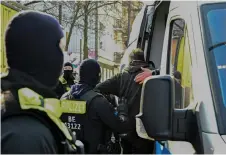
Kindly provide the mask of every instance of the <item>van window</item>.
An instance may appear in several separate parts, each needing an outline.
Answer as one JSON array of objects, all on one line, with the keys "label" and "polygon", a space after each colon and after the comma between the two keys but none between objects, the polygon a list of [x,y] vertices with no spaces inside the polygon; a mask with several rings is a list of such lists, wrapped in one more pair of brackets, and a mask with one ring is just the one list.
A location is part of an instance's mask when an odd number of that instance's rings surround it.
[{"label": "van window", "polygon": [[214,104],[218,123],[219,131],[220,134],[226,134],[226,77],[226,24],[226,2],[221,2],[223,3],[214,3],[203,5],[201,7],[202,18],[204,29],[204,41],[206,47],[205,50],[205,55],[206,57],[209,76]]},{"label": "van window", "polygon": [[173,67],[177,66],[177,61],[175,61],[175,57],[177,57],[178,51],[177,53],[178,49],[178,48],[180,44],[183,45],[184,29],[184,24],[185,26],[184,22],[185,23],[183,19],[179,19],[172,21],[170,29],[171,35],[170,34],[171,39],[170,37],[171,42],[170,47],[171,47],[170,50],[171,55],[170,58],[171,59],[170,64],[171,68],[170,70],[176,71],[176,68]]},{"label": "van window", "polygon": [[168,64],[170,67],[170,74],[175,76],[176,82],[176,103],[175,108],[184,108],[188,106],[194,100],[193,96],[192,85],[192,65],[191,56],[190,45],[187,30],[184,19],[178,19],[173,21],[172,21],[170,29],[170,51],[170,60]]}]

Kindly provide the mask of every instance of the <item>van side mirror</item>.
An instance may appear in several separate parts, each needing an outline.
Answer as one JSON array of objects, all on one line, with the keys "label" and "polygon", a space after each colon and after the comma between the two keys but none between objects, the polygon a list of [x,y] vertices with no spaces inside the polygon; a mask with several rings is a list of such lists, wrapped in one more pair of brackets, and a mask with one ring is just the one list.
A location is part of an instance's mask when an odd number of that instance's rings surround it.
[{"label": "van side mirror", "polygon": [[192,109],[186,108],[188,109],[175,109],[176,99],[181,103],[182,99],[178,99],[178,95],[175,94],[177,88],[175,78],[169,75],[164,76],[153,76],[146,79],[143,85],[142,89],[140,107],[140,114],[136,116],[141,120],[144,127],[148,137],[159,141],[174,140],[193,141],[197,130],[197,125],[195,116]]},{"label": "van side mirror", "polygon": [[142,88],[141,101],[141,106],[140,113],[142,113],[143,114],[139,116],[149,137],[160,140],[172,139],[172,119],[174,98],[172,98],[174,91],[172,88],[173,82],[172,78],[169,76],[154,76],[150,79],[146,79],[144,83]]}]

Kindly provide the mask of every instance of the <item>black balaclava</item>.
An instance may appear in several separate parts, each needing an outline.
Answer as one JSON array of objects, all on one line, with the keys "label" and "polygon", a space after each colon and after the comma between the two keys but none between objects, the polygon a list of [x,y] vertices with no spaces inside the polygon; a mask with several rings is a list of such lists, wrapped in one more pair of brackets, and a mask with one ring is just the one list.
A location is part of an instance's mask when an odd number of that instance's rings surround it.
[{"label": "black balaclava", "polygon": [[26,73],[49,88],[55,87],[58,81],[58,79],[61,73],[63,62],[63,54],[61,49],[59,46],[60,40],[63,36],[62,28],[56,19],[49,15],[40,12],[30,11],[24,11],[15,16],[9,24],[6,32],[5,37],[6,53],[9,67]]},{"label": "black balaclava", "polygon": [[64,64],[64,67],[69,66],[72,68],[72,70],[64,70],[64,77],[66,80],[70,80],[73,79],[73,73],[72,75],[73,71],[73,66],[70,62],[68,62]]},{"label": "black balaclava", "polygon": [[99,82],[101,77],[100,74],[101,76],[101,70],[99,65],[98,62],[92,59],[87,59],[83,61],[80,66],[79,72],[79,76],[80,78],[79,83],[82,83],[90,85],[91,87],[95,87]]}]

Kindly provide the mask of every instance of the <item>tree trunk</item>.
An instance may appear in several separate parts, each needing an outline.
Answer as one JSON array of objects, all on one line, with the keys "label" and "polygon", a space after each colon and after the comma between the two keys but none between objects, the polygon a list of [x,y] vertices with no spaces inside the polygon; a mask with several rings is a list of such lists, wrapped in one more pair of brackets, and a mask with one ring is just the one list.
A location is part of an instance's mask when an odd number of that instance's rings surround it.
[{"label": "tree trunk", "polygon": [[62,5],[60,3],[59,8],[59,23],[62,24]]},{"label": "tree trunk", "polygon": [[65,51],[68,51],[68,47],[69,47],[70,40],[73,30],[75,22],[75,19],[71,24],[70,26],[69,33],[66,39]]},{"label": "tree trunk", "polygon": [[131,1],[128,1],[128,29],[127,36],[128,34],[127,41],[127,47],[129,45],[130,33],[130,28],[131,24],[130,26],[131,18]]},{"label": "tree trunk", "polygon": [[98,39],[99,41],[98,37],[99,39],[98,34],[98,1],[94,2],[96,3],[96,9],[95,14],[96,12],[95,17],[95,58],[97,61],[98,57]]},{"label": "tree trunk", "polygon": [[68,37],[66,39],[66,43],[65,48],[66,52],[68,49],[68,45],[69,47],[70,40],[73,30],[75,23],[78,18],[79,7],[78,6],[76,11],[75,12],[75,16],[74,14],[73,20],[70,26]]},{"label": "tree trunk", "polygon": [[86,12],[88,11],[86,5],[84,8],[85,15],[84,18],[84,31],[83,29],[84,37],[84,45],[83,49],[84,51],[84,55],[83,59],[89,58],[88,57],[88,14]]},{"label": "tree trunk", "polygon": [[82,39],[80,39],[80,64],[82,61]]}]

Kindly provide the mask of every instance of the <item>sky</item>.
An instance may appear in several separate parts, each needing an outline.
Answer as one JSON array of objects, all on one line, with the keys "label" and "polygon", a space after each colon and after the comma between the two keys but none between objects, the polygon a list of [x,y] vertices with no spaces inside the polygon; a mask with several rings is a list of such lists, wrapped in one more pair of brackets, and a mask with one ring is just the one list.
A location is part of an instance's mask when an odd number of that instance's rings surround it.
[{"label": "sky", "polygon": [[154,1],[152,0],[144,1],[146,0],[141,0],[144,4],[148,5],[149,4],[150,5],[154,3]]}]

